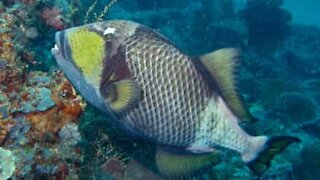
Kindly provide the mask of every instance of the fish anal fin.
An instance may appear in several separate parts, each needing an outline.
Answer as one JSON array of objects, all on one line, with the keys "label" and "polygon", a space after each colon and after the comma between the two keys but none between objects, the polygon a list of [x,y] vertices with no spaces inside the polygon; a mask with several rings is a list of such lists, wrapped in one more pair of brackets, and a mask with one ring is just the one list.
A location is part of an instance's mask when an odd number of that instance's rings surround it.
[{"label": "fish anal fin", "polygon": [[236,81],[235,71],[238,63],[239,51],[234,48],[226,48],[222,49],[204,55],[200,57],[202,63],[210,73],[214,79],[218,87],[223,98],[227,104],[234,114],[242,120],[246,122],[256,121],[244,107],[240,97],[237,92]]},{"label": "fish anal fin", "polygon": [[210,153],[194,154],[195,153],[189,154],[182,154],[158,148],[156,152],[155,161],[157,168],[158,172],[163,176],[167,178],[178,178],[183,179],[187,177],[193,177],[200,173],[204,173],[204,172],[209,170],[213,166],[217,164],[221,161],[220,155],[218,151],[214,151]]},{"label": "fish anal fin", "polygon": [[125,80],[116,81],[109,84],[102,90],[105,97],[108,105],[110,106],[111,110],[117,113],[122,113],[127,111],[134,107],[140,100],[141,98],[141,89],[139,85],[133,81],[128,79],[123,79]]}]

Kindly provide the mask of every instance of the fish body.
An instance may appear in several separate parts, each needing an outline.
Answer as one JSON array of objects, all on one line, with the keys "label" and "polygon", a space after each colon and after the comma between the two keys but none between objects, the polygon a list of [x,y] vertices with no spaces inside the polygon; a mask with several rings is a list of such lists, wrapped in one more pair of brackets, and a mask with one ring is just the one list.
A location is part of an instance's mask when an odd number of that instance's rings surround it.
[{"label": "fish body", "polygon": [[[270,144],[279,144],[276,153],[282,151],[284,147],[291,143],[300,140],[289,136],[270,138],[266,136],[251,136],[242,129],[239,124],[240,120],[250,117],[243,107],[235,92],[233,71],[238,55],[237,49],[222,49],[197,58],[193,58],[183,53],[167,39],[153,30],[132,21],[114,20],[81,26],[62,31],[56,34],[56,46],[51,50],[55,56],[58,64],[70,80],[83,96],[93,105],[102,111],[113,115],[117,122],[126,132],[148,140],[168,149],[176,149],[190,153],[204,153],[213,152],[215,147],[222,147],[231,149],[240,153],[244,161],[256,172],[260,173],[268,167],[267,162],[261,162],[260,153],[267,153],[271,159],[275,152],[270,153],[267,149]],[[258,163],[267,164],[264,169],[256,168]]]}]

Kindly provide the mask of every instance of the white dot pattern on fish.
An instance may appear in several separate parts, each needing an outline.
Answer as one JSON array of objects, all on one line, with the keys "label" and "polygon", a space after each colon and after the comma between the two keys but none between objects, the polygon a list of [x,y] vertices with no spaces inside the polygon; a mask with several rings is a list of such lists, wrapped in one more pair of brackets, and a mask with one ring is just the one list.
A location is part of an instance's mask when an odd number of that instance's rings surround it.
[{"label": "white dot pattern on fish", "polygon": [[179,146],[186,146],[195,141],[196,132],[201,123],[200,114],[204,110],[212,93],[203,79],[198,73],[189,58],[181,53],[171,45],[163,40],[149,34],[145,35],[140,34],[127,40],[126,59],[130,71],[135,81],[141,86],[143,93],[143,99],[138,106],[127,114],[125,119],[135,129],[144,136],[152,139],[159,143],[163,144]]},{"label": "white dot pattern on fish", "polygon": [[197,147],[206,146],[212,147],[217,145],[236,150],[241,153],[247,150],[249,145],[248,138],[249,137],[238,125],[237,119],[229,110],[224,102],[221,97],[219,97],[215,100],[211,99],[206,108],[203,112],[201,116],[202,122],[200,127],[196,136],[196,140],[191,146]]}]

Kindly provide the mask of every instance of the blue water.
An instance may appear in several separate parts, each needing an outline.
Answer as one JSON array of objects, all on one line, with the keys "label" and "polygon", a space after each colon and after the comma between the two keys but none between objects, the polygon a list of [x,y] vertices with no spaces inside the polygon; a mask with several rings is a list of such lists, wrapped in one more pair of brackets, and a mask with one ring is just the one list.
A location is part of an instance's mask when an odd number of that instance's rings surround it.
[{"label": "blue water", "polygon": [[[169,0],[118,0],[103,17],[103,20],[118,19],[132,20],[145,25],[164,35],[181,51],[193,57],[197,57],[221,48],[234,47],[241,51],[241,58],[236,74],[239,93],[252,115],[259,120],[255,123],[241,124],[247,131],[253,134],[280,135],[292,135],[300,138],[303,142],[289,146],[281,155],[275,157],[269,169],[261,179],[320,179],[320,121],[319,117],[320,85],[320,19],[319,13],[320,3],[316,0],[249,0]],[[147,158],[152,158],[153,151],[148,142],[132,138],[105,120],[110,118],[104,115],[89,104],[75,122],[63,131],[50,132],[39,139],[33,140],[30,134],[35,131],[32,124],[24,120],[25,113],[15,112],[11,105],[13,96],[20,96],[30,88],[51,88],[50,82],[62,83],[54,80],[54,72],[60,70],[50,52],[54,42],[54,35],[56,31],[71,27],[82,25],[85,21],[89,23],[96,22],[99,15],[110,1],[106,0],[98,0],[94,6],[94,0],[60,0],[44,1],[23,0],[19,1],[2,0],[0,6],[1,19],[0,34],[8,33],[12,35],[12,43],[17,53],[14,63],[4,56],[5,41],[0,40],[0,71],[4,73],[12,69],[21,70],[21,86],[26,87],[15,92],[5,90],[11,80],[1,80],[0,100],[0,136],[4,126],[1,121],[6,122],[10,116],[15,124],[0,147],[15,152],[16,160],[15,172],[11,179],[112,179],[112,175],[117,178],[149,179],[160,178],[148,162],[142,165],[132,160],[138,153],[147,152]],[[194,179],[252,179],[256,177],[242,162],[238,154],[225,150],[221,162],[205,171],[201,171]],[[45,8],[59,10],[47,17],[43,17]],[[38,81],[33,72],[42,72],[43,82]],[[69,142],[66,137],[74,140],[71,149],[63,146]],[[13,15],[12,26],[5,15]],[[114,158],[116,165],[105,163]],[[31,28],[35,28],[37,34],[32,36]],[[50,108],[38,108],[39,112]],[[17,139],[23,139],[20,146]],[[93,10],[87,13],[91,5]],[[65,135],[65,131],[73,135]],[[0,165],[0,180],[2,171]],[[75,131],[72,127],[78,127]]]}]

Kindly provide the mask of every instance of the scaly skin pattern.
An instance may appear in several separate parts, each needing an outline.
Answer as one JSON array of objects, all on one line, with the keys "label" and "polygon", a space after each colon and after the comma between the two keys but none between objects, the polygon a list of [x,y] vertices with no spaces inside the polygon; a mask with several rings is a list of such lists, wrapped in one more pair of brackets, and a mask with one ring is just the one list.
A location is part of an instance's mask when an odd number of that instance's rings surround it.
[{"label": "scaly skin pattern", "polygon": [[[194,152],[211,152],[216,145],[236,150],[246,157],[246,154],[255,154],[256,149],[253,145],[259,146],[264,143],[266,139],[256,139],[244,132],[238,124],[238,119],[229,109],[217,89],[213,77],[205,73],[204,66],[199,59],[192,59],[180,51],[166,39],[151,29],[130,21],[116,21],[118,20],[91,24],[69,30],[65,33],[59,33],[55,38],[60,49],[65,35],[83,29],[92,36],[96,34],[104,40],[106,51],[100,71],[93,74],[95,79],[100,82],[100,87],[86,78],[86,83],[79,83],[81,71],[77,71],[78,67],[63,58],[58,61],[66,64],[61,64],[74,82],[87,99],[92,99],[92,94],[96,94],[102,100],[89,101],[102,110],[106,107],[100,102],[108,103],[104,88],[109,83],[128,79],[136,83],[141,91],[141,97],[138,102],[120,113],[114,112],[117,116],[117,122],[128,131],[160,145],[176,147]],[[64,57],[69,57],[67,49],[60,54]],[[85,34],[77,33],[80,37],[73,40],[84,38]],[[83,73],[85,78],[93,73]],[[78,61],[83,57],[77,59],[78,66],[84,65]],[[72,66],[75,72],[70,72]],[[60,55],[56,53],[58,60]]]},{"label": "scaly skin pattern", "polygon": [[169,42],[156,33],[144,27],[138,27],[134,34],[124,40],[126,61],[133,79],[138,83],[142,90],[143,94],[143,99],[136,107],[128,112],[121,121],[125,121],[126,124],[141,135],[155,141],[160,144],[172,146],[187,147],[191,151],[211,151],[214,146],[218,145],[233,149],[239,152],[243,152],[249,147],[248,136],[237,124],[237,120],[218,94],[209,86],[207,81],[202,76],[190,58],[182,53]]},{"label": "scaly skin pattern", "polygon": [[180,52],[173,46],[155,34],[144,30],[138,27],[135,34],[126,40],[126,59],[130,71],[134,79],[141,87],[143,94],[143,98],[136,108],[126,114],[125,120],[135,129],[141,132],[145,136],[161,144],[177,146],[186,146],[195,141],[196,131],[200,126],[200,114],[205,108],[212,93],[202,77],[197,71],[189,58]]}]

